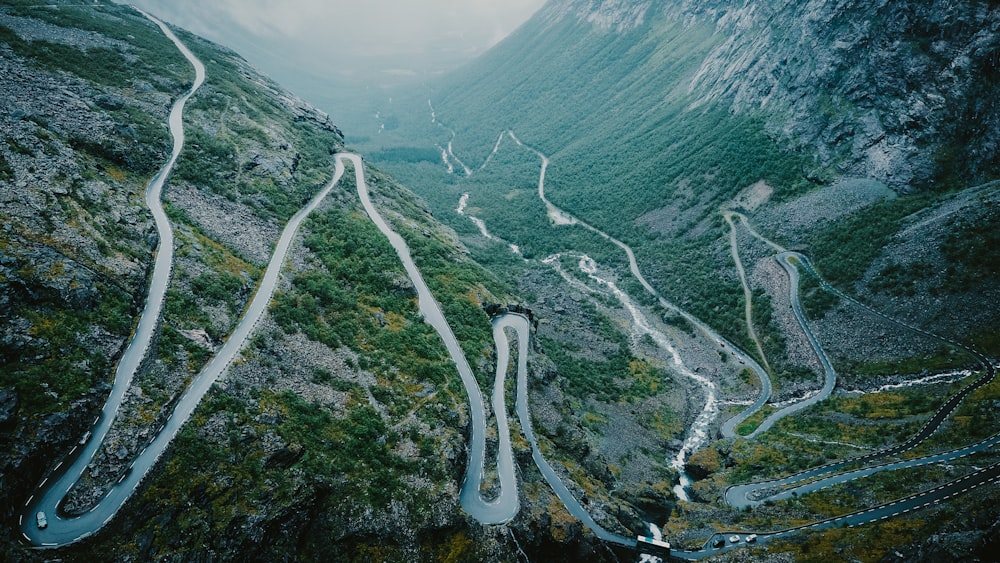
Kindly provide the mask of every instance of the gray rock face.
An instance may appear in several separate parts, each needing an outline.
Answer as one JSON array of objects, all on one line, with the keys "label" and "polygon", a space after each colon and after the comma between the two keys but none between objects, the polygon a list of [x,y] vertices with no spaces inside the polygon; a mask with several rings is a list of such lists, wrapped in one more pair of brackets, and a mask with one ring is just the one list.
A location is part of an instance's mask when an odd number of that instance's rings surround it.
[{"label": "gray rock face", "polygon": [[19,405],[18,395],[14,389],[10,388],[0,390],[0,428],[11,426],[15,421]]},{"label": "gray rock face", "polygon": [[646,17],[653,3],[649,0],[565,0],[560,2],[549,2],[545,8],[545,17],[551,20],[556,20],[566,17],[574,17],[580,20],[590,22],[605,30],[626,31],[637,27],[646,21]]},{"label": "gray rock face", "polygon": [[[1000,42],[1000,10],[984,3],[940,1],[918,3],[880,0],[832,1],[816,0],[809,2],[752,2],[738,8],[728,3],[686,4],[701,17],[715,22],[717,31],[730,36],[706,58],[692,87],[705,100],[731,99],[732,110],[742,112],[761,110],[771,115],[771,126],[800,145],[814,145],[818,166],[839,162],[849,173],[876,178],[901,191],[949,180],[953,173],[974,181],[993,171],[1000,138],[997,71]],[[964,161],[955,171],[955,160]]]},{"label": "gray rock face", "polygon": [[901,192],[955,181],[973,185],[999,173],[1000,149],[1000,8],[995,3],[942,0],[907,2],[899,0],[752,0],[747,2],[675,0],[661,4],[615,0],[566,0],[547,4],[545,15],[551,19],[573,17],[606,30],[627,32],[662,17],[686,26],[707,25],[714,27],[717,44],[694,75],[688,91],[696,99],[691,109],[710,103],[726,104],[736,113],[763,113],[773,134],[815,156],[815,169],[805,173],[816,178],[824,170],[874,178]]}]

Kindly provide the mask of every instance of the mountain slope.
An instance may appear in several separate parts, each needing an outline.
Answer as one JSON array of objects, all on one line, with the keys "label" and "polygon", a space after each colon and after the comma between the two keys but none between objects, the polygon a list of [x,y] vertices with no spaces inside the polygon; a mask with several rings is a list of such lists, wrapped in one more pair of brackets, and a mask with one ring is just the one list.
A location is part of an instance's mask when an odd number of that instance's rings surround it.
[{"label": "mountain slope", "polygon": [[[846,173],[869,176],[898,188],[911,189],[941,181],[960,181],[970,186],[995,176],[998,70],[995,6],[985,2],[934,2],[921,4],[872,2],[793,2],[709,3],[579,2],[552,2],[500,47],[443,83],[438,104],[456,124],[464,118],[462,112],[475,111],[477,119],[500,116],[527,136],[540,137],[539,147],[552,154],[582,140],[580,132],[607,129],[601,123],[612,120],[619,135],[679,108],[668,103],[686,96],[687,109],[718,105],[738,115],[763,115],[783,146],[790,142],[816,160],[813,166],[841,165]],[[472,154],[486,142],[473,136],[464,140]],[[553,123],[542,135],[534,135],[534,128]],[[485,121],[478,129],[491,129],[494,121]]]},{"label": "mountain slope", "polygon": [[[530,252],[544,237],[514,235],[511,216],[530,217],[532,201],[512,205],[502,178],[510,173],[487,169],[467,181],[431,166],[434,157],[410,153],[377,152],[384,147],[447,147],[473,171],[487,160],[499,134],[508,129],[552,159],[545,191],[559,206],[636,246],[651,272],[677,301],[690,303],[702,317],[712,318],[711,295],[738,293],[736,278],[717,280],[714,271],[728,270],[718,209],[759,180],[770,186],[773,202],[786,201],[812,189],[855,176],[875,180],[900,193],[925,193],[910,211],[934,205],[935,195],[982,184],[998,177],[998,40],[996,7],[984,2],[911,4],[899,3],[706,3],[581,2],[551,2],[518,31],[476,62],[413,96],[398,92],[391,105],[377,105],[381,122],[395,125],[361,143],[443,213],[464,190],[457,182],[496,186],[481,191],[483,219]],[[817,233],[800,233],[794,244],[812,244]],[[847,278],[858,279],[867,263],[857,262]],[[825,256],[815,256],[821,267],[841,268]],[[722,325],[741,323],[737,316],[717,318]],[[538,254],[559,251],[558,244],[534,249]],[[669,272],[682,270],[694,283],[679,280]],[[434,185],[457,186],[443,191]]]},{"label": "mountain slope", "polygon": [[[366,217],[347,178],[303,227],[273,302],[241,356],[208,395],[150,475],[112,523],[93,538],[57,553],[72,560],[181,558],[276,559],[483,557],[513,549],[506,535],[471,544],[471,525],[458,509],[459,477],[465,464],[466,399],[440,340],[418,315],[413,288],[388,244]],[[4,228],[0,234],[0,444],[0,486],[5,560],[41,560],[47,556],[20,543],[20,509],[79,442],[87,440],[145,296],[157,236],[142,198],[147,181],[170,154],[167,115],[172,99],[187,89],[194,73],[176,48],[144,16],[122,5],[14,2],[0,7],[0,65],[3,69],[0,192]],[[342,135],[329,119],[248,66],[237,54],[179,30],[177,34],[205,64],[208,78],[184,110],[186,142],[163,198],[175,235],[175,260],[157,333],[97,458],[61,508],[71,515],[87,511],[106,489],[129,472],[131,461],[154,437],[190,381],[231,333],[257,286],[281,228],[333,175],[334,153],[343,149]],[[502,300],[504,287],[468,259],[451,232],[437,224],[417,198],[379,171],[367,174],[382,212],[407,239],[476,368],[486,374],[491,333],[479,299]],[[386,530],[405,531],[387,542]]]},{"label": "mountain slope", "polygon": [[[371,124],[348,133],[383,166],[428,201],[436,216],[454,227],[479,260],[498,273],[509,272],[543,318],[556,318],[546,344],[572,353],[551,355],[559,377],[541,386],[552,405],[567,395],[595,402],[600,396],[573,367],[583,353],[558,325],[571,326],[560,293],[586,286],[581,299],[604,309],[632,338],[630,348],[659,362],[693,408],[705,405],[704,391],[688,386],[666,347],[657,347],[631,312],[637,309],[675,343],[695,335],[676,349],[718,385],[724,408],[712,429],[760,396],[760,383],[724,350],[732,342],[766,365],[774,391],[765,407],[736,429],[745,436],[767,416],[818,391],[824,385],[821,360],[792,310],[788,273],[774,260],[777,248],[800,250],[833,287],[863,304],[830,293],[813,275],[801,277],[806,321],[837,372],[834,396],[778,423],[757,440],[721,439],[691,456],[692,503],[667,515],[667,528],[684,546],[700,548],[709,537],[692,522],[718,519],[733,530],[841,515],[857,493],[864,507],[889,496],[884,477],[767,511],[759,518],[720,515],[720,496],[729,484],[790,473],[902,442],[962,383],[935,384],[956,368],[983,369],[960,345],[972,346],[991,357],[999,355],[996,269],[1000,258],[991,246],[998,191],[998,7],[992,2],[673,2],[553,0],[514,34],[472,64],[438,81],[373,102]],[[884,553],[895,544],[912,554],[936,552],[922,537],[941,531],[971,552],[990,531],[943,511],[929,515],[924,527],[908,519],[854,533],[825,535],[823,553]],[[976,394],[925,448],[941,452],[948,440],[969,444],[997,430],[998,419],[989,412],[997,387]],[[583,427],[595,457],[611,458],[620,418],[604,424],[564,413],[564,423]],[[715,329],[726,341],[705,337],[650,296],[654,291]],[[932,487],[929,472],[897,477],[898,493]],[[562,276],[548,286],[519,272],[551,270]],[[632,247],[648,290],[630,268],[623,246]],[[968,544],[956,539],[966,530],[979,528]],[[786,548],[804,556],[811,540]],[[555,428],[548,435],[557,451],[562,434]],[[977,506],[980,500],[965,497],[957,507]],[[618,289],[633,299],[619,302]],[[668,446],[668,460],[681,447]]]}]

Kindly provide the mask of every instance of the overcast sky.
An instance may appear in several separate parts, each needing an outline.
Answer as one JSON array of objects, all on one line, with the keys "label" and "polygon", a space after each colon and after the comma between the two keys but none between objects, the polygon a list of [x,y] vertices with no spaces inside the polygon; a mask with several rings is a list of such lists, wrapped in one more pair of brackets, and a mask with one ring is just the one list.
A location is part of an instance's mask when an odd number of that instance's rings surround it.
[{"label": "overcast sky", "polygon": [[170,22],[230,47],[273,76],[293,70],[346,80],[415,73],[424,75],[454,68],[495,44],[522,23],[543,4],[542,0],[128,0],[134,4]]}]

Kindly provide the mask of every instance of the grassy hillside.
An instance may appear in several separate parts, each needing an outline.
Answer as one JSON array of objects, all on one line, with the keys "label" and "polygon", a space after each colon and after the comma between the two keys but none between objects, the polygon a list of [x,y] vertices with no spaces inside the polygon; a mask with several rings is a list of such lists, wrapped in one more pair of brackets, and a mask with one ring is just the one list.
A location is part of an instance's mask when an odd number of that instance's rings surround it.
[{"label": "grassy hillside", "polygon": [[[454,130],[453,153],[477,173],[465,180],[460,172],[450,175],[428,157],[416,163],[400,158],[398,151],[373,152],[373,157],[432,203],[440,216],[460,230],[469,228],[451,212],[462,192],[472,192],[472,202],[497,235],[520,244],[534,257],[572,248],[621,265],[624,255],[584,230],[551,230],[535,194],[540,159],[503,138],[499,154],[484,171],[477,170],[490,154],[500,133],[512,129],[523,142],[545,153],[552,161],[546,177],[546,195],[557,205],[639,249],[645,270],[665,293],[740,342],[743,338],[738,312],[741,296],[735,277],[716,275],[730,266],[717,243],[724,227],[717,209],[745,186],[764,179],[776,189],[775,199],[789,198],[812,185],[803,177],[804,157],[781,149],[766,133],[762,118],[754,115],[733,115],[723,106],[690,107],[698,98],[686,86],[708,52],[724,39],[707,25],[656,19],[624,33],[601,30],[570,17],[554,22],[535,17],[485,56],[426,90],[380,108],[399,121],[399,128],[369,138],[361,147],[445,146]],[[659,213],[675,214],[680,225],[670,233],[641,218]],[[429,98],[441,125],[431,123]]]}]

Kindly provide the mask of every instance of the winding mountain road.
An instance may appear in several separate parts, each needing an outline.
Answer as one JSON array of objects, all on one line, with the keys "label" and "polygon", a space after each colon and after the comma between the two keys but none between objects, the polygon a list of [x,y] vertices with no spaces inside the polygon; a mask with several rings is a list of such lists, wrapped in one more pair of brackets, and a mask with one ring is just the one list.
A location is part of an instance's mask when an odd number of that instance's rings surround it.
[{"label": "winding mountain road", "polygon": [[[598,235],[618,247],[626,254],[631,274],[642,286],[662,307],[679,315],[705,335],[710,341],[719,345],[720,349],[725,349],[740,362],[748,367],[757,375],[762,390],[756,401],[748,408],[722,425],[721,433],[726,437],[736,437],[735,426],[761,408],[769,400],[771,393],[771,381],[765,369],[751,356],[692,315],[664,298],[644,277],[638,265],[634,252],[629,245],[575,217],[556,206],[545,195],[545,175],[550,161],[546,155],[534,148],[521,142],[513,131],[507,131],[508,136],[518,145],[536,154],[542,161],[538,184],[538,197],[545,204],[548,216],[555,225],[578,225]],[[711,388],[703,384],[708,394],[713,392]],[[679,362],[679,356],[674,358]],[[714,399],[710,396],[708,402]]]},{"label": "winding mountain road", "polygon": [[481,391],[464,354],[439,305],[434,298],[412,258],[406,241],[388,225],[372,203],[366,182],[361,158],[356,155],[337,155],[337,165],[340,170],[344,159],[350,160],[354,165],[358,194],[369,217],[394,248],[418,294],[419,310],[425,321],[437,331],[457,369],[469,399],[471,424],[470,455],[460,494],[461,507],[483,524],[498,524],[511,520],[519,510],[519,504],[505,403],[505,393],[499,373],[493,396],[492,407],[497,420],[499,447],[497,457],[499,484],[499,494],[491,502],[485,499],[480,490],[485,470],[485,408]]},{"label": "winding mountain road", "polygon": [[732,220],[733,212],[728,211],[724,211],[723,216],[730,229],[730,253],[736,267],[738,275],[740,279],[744,294],[744,314],[748,337],[753,341],[767,372],[771,373],[771,368],[768,363],[762,344],[755,330],[752,315],[753,311],[752,306],[752,291],[750,287],[742,260],[740,256],[736,227]]},{"label": "winding mountain road", "polygon": [[[995,447],[1000,441],[1000,433],[980,442],[947,452],[860,468],[839,473],[838,471],[888,457],[900,455],[916,447],[933,434],[968,395],[995,379],[995,368],[984,356],[969,347],[891,318],[832,288],[815,270],[804,255],[789,251],[758,233],[743,214],[728,210],[723,216],[730,226],[731,251],[739,269],[745,293],[749,291],[739,257],[733,217],[738,217],[749,233],[776,251],[776,259],[789,276],[789,296],[794,315],[820,361],[824,371],[824,383],[819,392],[771,414],[746,438],[751,438],[769,429],[779,420],[828,398],[836,386],[836,373],[828,357],[809,327],[798,296],[800,266],[820,280],[823,288],[901,326],[962,348],[975,357],[986,368],[984,375],[948,400],[915,435],[902,444],[812,469],[778,480],[729,487],[726,492],[726,502],[737,508],[753,506],[768,500],[779,500],[800,494],[804,494],[884,471],[898,470],[954,460]],[[1000,464],[996,464],[940,486],[882,505],[779,532],[758,534],[762,543],[807,529],[854,526],[886,519],[937,503],[1000,478]],[[664,306],[681,314],[710,337],[723,344],[724,340],[685,312],[669,304],[648,284],[639,271],[633,251],[627,245],[563,211],[546,198],[544,191],[545,174],[549,161],[543,153],[523,144],[511,130],[506,134],[519,145],[537,154],[542,160],[538,193],[554,225],[581,225],[623,249],[628,257],[632,275]],[[765,371],[744,353],[743,358],[760,377],[764,391],[754,404],[722,425],[721,433],[727,438],[735,438],[735,427],[764,406],[770,395],[770,381]],[[742,532],[726,532],[713,535],[702,550],[674,552],[680,558],[698,559],[741,546],[728,542],[721,550],[710,547],[716,537],[727,539]],[[600,537],[607,531],[595,526],[585,511],[586,518],[576,515]],[[502,137],[501,133],[492,153],[497,151]],[[746,312],[749,326],[750,308],[749,301]]]},{"label": "winding mountain road", "polygon": [[[483,396],[468,362],[441,309],[423,279],[403,238],[388,225],[372,202],[360,156],[344,153],[336,154],[333,179],[289,220],[282,232],[263,277],[235,330],[180,397],[169,419],[123,475],[89,511],[76,517],[60,513],[60,503],[94,458],[114,420],[133,377],[146,356],[160,318],[173,260],[173,233],[160,201],[162,190],[184,145],[183,114],[185,103],[205,81],[205,67],[163,22],[143,12],[176,46],[196,70],[192,87],[173,104],[168,121],[174,144],[169,161],[156,173],[146,190],[146,203],[155,218],[159,239],[148,297],[134,334],[116,368],[113,389],[86,442],[73,448],[26,502],[19,521],[23,538],[42,549],[63,546],[85,539],[111,521],[134,492],[213,385],[235,359],[270,302],[288,252],[303,221],[342,179],[348,160],[353,166],[358,196],[368,216],[393,246],[416,290],[422,317],[438,332],[457,369],[469,399],[471,426],[469,459],[460,494],[462,508],[482,524],[498,524],[511,521],[520,509],[506,402],[505,382],[510,362],[509,329],[516,334],[518,350],[516,411],[537,467],[567,510],[603,540],[634,548],[635,540],[605,530],[584,508],[542,455],[531,424],[527,391],[527,363],[530,334],[528,318],[510,313],[493,318],[493,334],[498,356],[491,406],[497,423],[497,456],[498,494],[490,501],[480,492],[485,472],[486,417]],[[970,393],[995,379],[995,369],[981,354],[956,342],[986,365],[986,374],[949,399],[914,436],[900,445],[815,468],[779,480],[729,487],[725,498],[735,507],[752,506],[766,499],[780,499],[856,479],[880,471],[903,469],[961,458],[1000,444],[1000,433],[984,441],[948,452],[857,469],[825,477],[847,467],[905,453],[931,436]],[[542,159],[538,193],[554,223],[582,225],[625,251],[633,277],[664,307],[680,315],[754,371],[761,380],[762,393],[752,406],[723,424],[723,435],[733,437],[735,425],[759,410],[771,396],[769,375],[755,360],[694,317],[666,300],[644,279],[631,248],[623,242],[559,209],[544,196],[544,179],[549,160],[544,154],[521,143],[511,130],[506,132],[512,140],[537,154]],[[948,483],[884,505],[784,531],[759,535],[761,543],[806,529],[868,523],[924,507],[1000,478],[1000,464],[995,464]],[[821,280],[803,255],[782,251],[777,258],[790,277],[792,310],[824,367],[825,383],[819,394],[778,411],[765,419],[750,437],[769,429],[777,420],[827,398],[836,383],[835,371],[807,325],[798,296],[798,266],[806,267],[829,290],[856,303]],[[681,558],[697,559],[719,552],[708,548],[695,552],[674,552]],[[46,512],[49,526],[40,529],[35,522],[35,513]],[[449,142],[444,162],[450,154],[469,176],[472,172],[454,156]],[[904,325],[921,333],[937,337],[922,329]],[[876,314],[892,319],[862,304]]]},{"label": "winding mountain road", "polygon": [[[527,395],[527,361],[530,332],[527,319],[517,314],[505,314],[494,319],[494,339],[498,353],[497,374],[494,382],[493,407],[499,429],[498,473],[501,485],[499,497],[487,502],[480,493],[485,455],[483,437],[485,416],[481,393],[458,343],[409,255],[409,250],[402,238],[388,227],[370,201],[359,156],[338,154],[338,171],[344,158],[352,160],[357,174],[359,195],[369,215],[397,251],[420,296],[420,309],[425,318],[441,335],[458,369],[469,396],[473,430],[470,442],[470,459],[461,493],[462,507],[481,523],[499,523],[511,520],[518,510],[516,483],[510,458],[510,441],[504,395],[505,376],[508,370],[510,344],[504,329],[513,329],[518,337],[517,395],[516,408],[523,432],[532,448],[533,461],[567,510],[603,540],[632,548],[637,541],[605,530],[576,499],[541,453],[531,424]],[[902,454],[916,447],[934,433],[968,395],[994,379],[996,370],[980,353],[954,342],[970,352],[986,366],[986,373],[946,402],[914,437],[897,446],[815,468],[775,481],[730,487],[725,498],[735,507],[751,506],[769,499],[761,493],[772,490],[774,499],[810,492],[882,471],[902,469],[958,459],[1000,444],[1000,433],[978,443],[948,452],[857,469],[823,478],[842,469],[878,459]],[[934,488],[882,505],[782,531],[759,534],[759,542],[764,543],[806,530],[860,525],[886,519],[931,505],[1000,479],[999,463]],[[794,313],[824,367],[825,381],[820,394],[796,403],[769,416],[754,433],[766,431],[778,420],[824,399],[834,389],[836,373],[806,322],[798,296],[799,266],[805,267],[833,292],[801,254],[786,251],[763,237],[741,216],[743,223],[753,234],[780,252],[777,258],[790,277],[790,296]],[[634,254],[627,245],[565,213],[544,197],[544,178],[548,160],[543,154],[528,147],[539,155],[543,162],[539,182],[539,195],[556,224],[578,224],[600,235],[623,249],[628,256],[632,273],[661,304],[679,313],[721,345],[729,345],[731,351],[758,373],[766,391],[745,413],[752,413],[762,407],[770,393],[770,381],[759,364],[690,315],[665,301],[646,281],[638,270]],[[671,552],[679,559],[699,559],[744,546],[745,532],[719,532],[700,550]],[[713,538],[740,535],[741,542],[716,549],[711,547]],[[927,331],[903,324],[909,328],[936,338]],[[896,321],[862,304],[865,308],[890,320]],[[521,144],[511,131],[507,133],[514,141]]]},{"label": "winding mountain road", "polygon": [[[122,483],[116,486],[89,512],[76,518],[64,518],[56,508],[93,459],[119,410],[133,377],[146,355],[158,324],[171,273],[173,258],[173,232],[161,203],[162,189],[173,168],[184,145],[183,112],[185,104],[205,80],[205,67],[163,22],[144,12],[139,12],[155,23],[194,67],[195,79],[190,89],[173,103],[169,116],[169,127],[173,140],[171,156],[150,182],[145,192],[145,202],[154,218],[159,240],[148,295],[136,329],[116,368],[112,390],[87,440],[72,449],[66,460],[56,465],[54,474],[43,479],[37,492],[27,500],[20,521],[22,536],[35,546],[54,547],[74,542],[88,536],[110,520],[131,493]],[[49,526],[40,530],[35,524],[36,512],[46,512]],[[128,478],[137,481],[141,477],[134,470]]]},{"label": "winding mountain road", "polygon": [[[995,463],[962,477],[927,490],[923,491],[874,507],[775,532],[756,532],[757,543],[762,544],[781,539],[787,539],[802,532],[847,527],[854,527],[873,523],[904,515],[914,511],[939,504],[959,495],[967,493],[977,488],[1000,480],[1000,463]],[[697,560],[716,555],[724,552],[747,547],[746,538],[750,532],[743,530],[717,532],[707,540],[703,548],[695,550],[676,550],[671,552],[672,557],[687,560]],[[721,539],[724,543],[723,547],[717,548],[713,547],[714,542]],[[726,540],[735,535],[740,540],[736,543],[731,543]]]},{"label": "winding mountain road", "polygon": [[631,547],[637,545],[635,540],[608,531],[595,521],[591,515],[579,502],[544,457],[534,433],[530,416],[528,399],[527,362],[529,351],[530,328],[528,319],[522,315],[507,313],[493,319],[493,334],[498,357],[497,364],[497,381],[501,381],[508,368],[510,359],[510,343],[504,329],[509,328],[516,332],[518,350],[516,408],[523,434],[531,446],[533,460],[547,482],[568,511],[572,515],[593,531],[598,538],[620,545]]},{"label": "winding mountain road", "polygon": [[[286,257],[301,223],[326,197],[343,175],[342,155],[338,155],[333,178],[312,200],[289,220],[282,232],[263,277],[240,321],[222,346],[190,384],[178,401],[170,417],[122,476],[88,512],[78,516],[65,515],[58,509],[63,499],[94,457],[111,426],[134,374],[145,357],[159,318],[172,264],[172,232],[160,201],[162,189],[183,147],[184,135],[182,119],[184,104],[205,80],[205,67],[163,22],[143,12],[145,16],[158,25],[196,69],[196,78],[191,89],[174,103],[168,120],[174,143],[170,159],[154,177],[147,189],[146,201],[156,219],[160,240],[149,294],[136,331],[117,367],[112,391],[85,444],[72,449],[65,460],[56,465],[53,473],[42,480],[37,491],[27,499],[19,521],[23,538],[33,545],[46,548],[68,545],[90,536],[110,521],[134,492],[215,382],[237,356],[270,302]],[[46,513],[48,524],[43,530],[36,525],[35,516],[39,511]]]},{"label": "winding mountain road", "polygon": [[751,438],[770,429],[780,419],[825,400],[831,396],[836,384],[836,373],[827,355],[809,327],[802,308],[799,296],[799,273],[796,265],[807,261],[805,257],[798,253],[792,252],[782,252],[776,258],[788,274],[789,280],[790,303],[797,321],[821,363],[824,373],[824,383],[819,392],[804,399],[796,402],[773,413],[766,417],[757,428],[745,437]]},{"label": "winding mountain road", "polygon": [[[751,294],[739,255],[733,218],[737,217],[750,234],[774,250],[776,259],[789,276],[791,306],[796,319],[821,363],[824,373],[824,384],[818,393],[800,400],[771,414],[746,438],[752,438],[769,429],[779,420],[828,398],[836,386],[836,372],[808,324],[799,299],[799,266],[820,280],[823,288],[901,326],[965,349],[983,364],[987,373],[948,400],[915,435],[902,444],[812,469],[778,480],[729,487],[725,498],[733,507],[744,508],[769,500],[779,500],[795,494],[803,494],[863,477],[881,471],[897,470],[958,459],[996,446],[1000,441],[1000,433],[983,441],[948,452],[845,471],[837,472],[880,459],[900,455],[916,447],[933,434],[968,395],[994,379],[996,369],[985,357],[968,347],[891,318],[847,296],[830,286],[815,270],[805,256],[785,249],[757,232],[742,213],[724,209],[724,218],[729,225],[731,254],[738,268],[747,302],[745,313],[750,334],[765,362],[766,358],[751,325]],[[554,225],[579,225],[612,242],[626,253],[631,273],[662,306],[679,314],[722,347],[729,346],[730,351],[756,373],[761,383],[762,393],[751,406],[722,424],[720,432],[726,438],[737,438],[735,427],[760,410],[770,398],[771,386],[767,372],[753,359],[685,311],[666,301],[642,276],[633,251],[628,245],[567,213],[552,203],[545,195],[544,185],[549,159],[540,151],[522,143],[511,130],[499,135],[491,153],[478,169],[485,168],[499,149],[505,134],[518,145],[536,154],[542,161],[537,193]],[[1000,478],[1000,463],[942,485],[886,504],[783,531],[757,534],[762,543],[804,530],[844,526],[853,526],[882,520],[937,503]],[[679,559],[699,559],[746,545],[744,532],[720,532],[711,537],[701,550],[672,552]],[[624,545],[635,545],[635,541],[612,534],[612,538],[577,504],[561,482],[549,482],[563,500],[568,509],[600,537]],[[531,443],[536,463],[548,479],[547,465],[537,449],[527,412],[521,413],[522,398],[519,385],[518,412]],[[496,330],[499,319],[495,323],[495,338],[498,350],[504,347]],[[723,540],[723,548],[712,548],[718,538]],[[726,541],[734,535],[738,536],[736,544]],[[481,231],[486,234],[485,225],[477,221]],[[519,358],[525,357],[526,349],[521,348]]]}]

